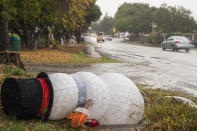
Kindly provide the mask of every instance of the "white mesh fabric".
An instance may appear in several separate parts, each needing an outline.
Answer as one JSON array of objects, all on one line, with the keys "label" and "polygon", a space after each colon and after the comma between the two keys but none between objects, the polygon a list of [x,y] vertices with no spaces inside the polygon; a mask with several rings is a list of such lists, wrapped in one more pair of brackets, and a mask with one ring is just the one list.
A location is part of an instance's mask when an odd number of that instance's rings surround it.
[{"label": "white mesh fabric", "polygon": [[108,89],[106,85],[101,78],[92,73],[86,72],[79,72],[71,75],[77,75],[79,78],[84,80],[86,85],[87,91],[87,99],[91,99],[93,100],[93,104],[91,108],[90,107],[90,111],[88,119],[95,119],[99,120],[103,115],[107,109],[110,101],[110,97],[108,91]]},{"label": "white mesh fabric", "polygon": [[74,112],[80,112],[86,115],[87,117],[89,114],[89,110],[85,108],[79,107],[77,108],[76,108]]},{"label": "white mesh fabric", "polygon": [[69,75],[61,73],[57,73],[49,75],[49,78],[52,84],[54,92],[54,98],[51,112],[49,118],[51,120],[59,120],[65,118],[68,114],[73,112],[77,104],[78,98],[78,88],[75,80]]},{"label": "white mesh fabric", "polygon": [[111,97],[111,101],[104,115],[100,120],[100,124],[105,125],[125,124],[137,124],[142,118],[144,110],[144,101],[142,96],[138,89],[133,82],[126,77],[121,74],[111,73],[108,73],[100,75],[100,77],[107,85],[109,89],[109,92]]}]

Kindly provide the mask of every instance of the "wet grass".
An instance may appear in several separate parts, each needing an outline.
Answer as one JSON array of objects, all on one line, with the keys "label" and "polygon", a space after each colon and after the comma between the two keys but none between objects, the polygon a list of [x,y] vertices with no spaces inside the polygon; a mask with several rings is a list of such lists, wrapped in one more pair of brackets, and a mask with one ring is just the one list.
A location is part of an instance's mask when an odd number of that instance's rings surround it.
[{"label": "wet grass", "polygon": [[6,65],[0,64],[0,87],[2,83],[6,78],[11,78],[9,77],[16,78],[22,78],[20,79],[34,77],[35,75],[35,74],[27,72],[13,65],[8,65],[10,66]]},{"label": "wet grass", "polygon": [[6,77],[9,77],[13,75],[14,76],[18,76],[26,78],[26,77],[30,77],[33,75],[29,73],[13,65],[9,66],[3,66],[3,68],[2,69],[4,74],[6,74]]},{"label": "wet grass", "polygon": [[4,123],[0,122],[0,131],[93,131],[93,129],[87,127],[77,128],[77,129],[70,126],[70,121],[66,120],[53,121],[41,122],[40,120],[36,119],[34,120],[23,121],[19,120],[10,120],[6,123]]},{"label": "wet grass", "polygon": [[170,98],[165,98],[165,96],[179,96],[187,98],[191,100],[195,103],[197,103],[197,98],[194,98],[184,93],[180,92],[173,92],[165,90],[159,89],[150,89],[146,88],[146,85],[142,84],[137,84],[138,87],[145,93],[147,97],[145,100],[145,109],[144,116],[142,122],[145,126],[145,130],[149,131],[150,130],[185,130],[193,131],[197,130],[197,110],[189,106],[179,102],[175,101]]},{"label": "wet grass", "polygon": [[71,55],[73,56],[73,59],[69,62],[72,63],[79,63],[83,64],[92,63],[120,63],[120,61],[112,59],[110,59],[106,57],[97,58],[85,57],[85,56],[81,51],[79,54],[75,54]]},{"label": "wet grass", "polygon": [[18,120],[9,120],[9,122],[5,124],[0,127],[0,131],[71,131],[71,130],[75,131],[75,129],[69,126],[69,122],[65,120],[59,121],[48,121],[44,123],[40,121],[35,119],[35,120],[22,121]]}]

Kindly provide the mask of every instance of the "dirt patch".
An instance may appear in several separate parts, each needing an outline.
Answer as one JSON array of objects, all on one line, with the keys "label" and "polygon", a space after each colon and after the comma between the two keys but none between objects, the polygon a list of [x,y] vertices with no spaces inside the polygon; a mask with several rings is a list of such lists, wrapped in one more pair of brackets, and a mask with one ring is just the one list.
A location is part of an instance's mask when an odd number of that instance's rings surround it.
[{"label": "dirt patch", "polygon": [[58,46],[56,47],[44,49],[34,50],[26,50],[22,52],[21,53],[21,58],[24,63],[68,63],[72,62],[74,58],[73,55],[74,54],[80,54],[86,47],[86,45],[84,44],[79,44],[79,45],[72,47],[67,46],[63,47]]},{"label": "dirt patch", "polygon": [[33,50],[28,50],[21,52],[21,58],[24,64],[25,63],[38,63],[36,64],[45,63],[64,63],[68,64],[73,63],[77,64],[97,63],[113,63],[120,62],[116,60],[112,60],[106,57],[90,57],[85,55],[83,51],[86,47],[84,44],[80,44],[74,47],[58,47],[46,49],[42,49],[31,51]]},{"label": "dirt patch", "polygon": [[31,51],[27,51],[21,52],[21,58],[24,63],[37,63],[35,62],[42,63],[59,63],[68,61],[72,59],[73,58],[71,54],[69,53],[60,51],[56,49],[41,49],[43,50]]}]

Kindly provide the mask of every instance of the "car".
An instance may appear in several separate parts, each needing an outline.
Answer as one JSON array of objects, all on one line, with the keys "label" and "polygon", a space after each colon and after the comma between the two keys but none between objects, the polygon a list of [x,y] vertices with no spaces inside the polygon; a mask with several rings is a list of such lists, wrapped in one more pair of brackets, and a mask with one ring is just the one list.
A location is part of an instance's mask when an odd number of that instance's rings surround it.
[{"label": "car", "polygon": [[161,45],[162,49],[162,50],[171,49],[172,51],[185,50],[187,52],[189,52],[192,47],[194,47],[192,44],[192,43],[187,37],[183,36],[170,36],[168,39],[163,41]]},{"label": "car", "polygon": [[125,40],[130,40],[130,35],[127,35],[125,38]]},{"label": "car", "polygon": [[96,34],[92,34],[89,36],[96,37],[98,36]]},{"label": "car", "polygon": [[99,41],[104,42],[105,42],[105,40],[104,36],[102,32],[100,32],[97,37],[97,42],[101,42]]},{"label": "car", "polygon": [[111,35],[107,35],[106,38],[106,40],[111,41],[112,41],[112,36]]},{"label": "car", "polygon": [[104,36],[98,35],[97,38],[97,42],[105,42],[105,40]]}]

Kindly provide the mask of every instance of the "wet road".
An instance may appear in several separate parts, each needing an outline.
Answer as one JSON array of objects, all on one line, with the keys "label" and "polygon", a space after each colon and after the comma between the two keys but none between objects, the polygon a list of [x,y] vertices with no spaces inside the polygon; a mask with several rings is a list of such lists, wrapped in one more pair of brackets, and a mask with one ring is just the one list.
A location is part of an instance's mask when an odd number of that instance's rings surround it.
[{"label": "wet road", "polygon": [[123,63],[128,64],[128,72],[122,72],[126,75],[130,77],[139,78],[136,82],[147,84],[154,88],[160,88],[176,90],[187,92],[191,94],[197,98],[197,50],[191,50],[189,54],[184,51],[185,50],[176,52],[168,51],[162,51],[161,48],[154,47],[138,46],[138,45],[122,43],[121,40],[115,40],[112,42],[106,42],[103,46],[99,51],[110,57],[121,60]]},{"label": "wet road", "polygon": [[[46,65],[26,65],[27,71],[37,72],[44,71],[49,73],[60,72],[67,73],[71,73],[81,71],[89,71],[98,74],[105,72],[112,72],[121,73],[132,79],[136,83],[142,84],[146,84],[153,88],[159,88],[177,90],[186,92],[196,97],[197,97],[197,50],[191,50],[190,54],[183,51],[176,52],[168,51],[162,51],[161,48],[153,47],[149,47],[123,43],[121,39],[115,39],[111,42],[107,41],[105,43],[101,43],[101,48],[97,48],[98,52],[106,56],[122,61],[122,63],[93,64],[83,65],[58,65],[54,64]],[[92,43],[96,43],[96,40],[91,38],[92,39],[87,40]]]}]

